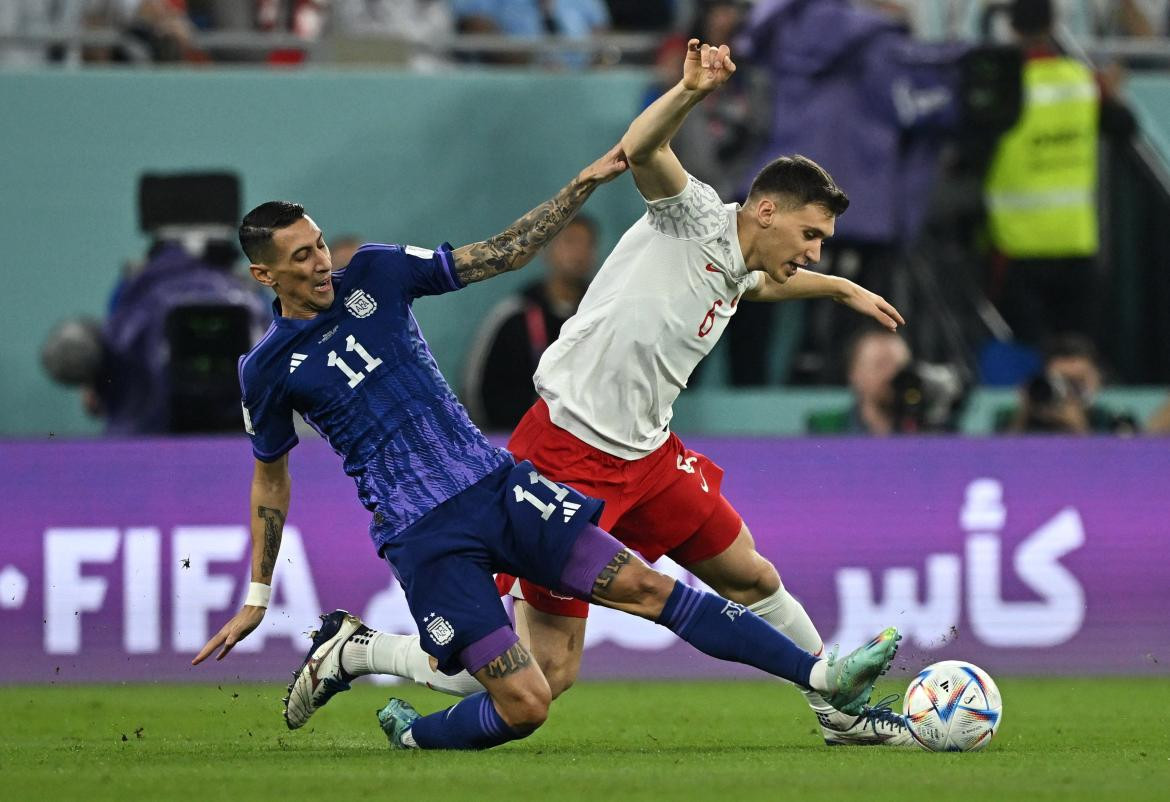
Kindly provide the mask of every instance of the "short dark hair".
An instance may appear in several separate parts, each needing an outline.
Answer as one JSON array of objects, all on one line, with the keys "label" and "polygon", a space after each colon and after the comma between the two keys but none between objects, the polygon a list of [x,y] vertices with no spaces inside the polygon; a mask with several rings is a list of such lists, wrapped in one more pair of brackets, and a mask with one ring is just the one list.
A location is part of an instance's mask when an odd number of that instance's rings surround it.
[{"label": "short dark hair", "polygon": [[1010,22],[1014,31],[1023,36],[1031,36],[1049,33],[1053,25],[1053,10],[1051,0],[1014,0],[1010,7]]},{"label": "short dark hair", "polygon": [[582,225],[590,234],[594,242],[598,241],[599,235],[599,226],[596,220],[592,217],[586,214],[578,214],[565,223],[564,230],[573,225]]},{"label": "short dark hair", "polygon": [[863,346],[868,340],[904,339],[901,335],[890,330],[873,324],[866,323],[848,339],[844,351],[844,366],[847,373],[852,371],[859,357]]},{"label": "short dark hair", "polygon": [[251,263],[260,263],[271,256],[272,239],[275,231],[290,226],[304,216],[304,208],[300,204],[284,201],[269,201],[253,209],[245,215],[239,227],[239,240],[241,248]]},{"label": "short dark hair", "polygon": [[841,216],[849,206],[849,198],[835,183],[830,175],[818,164],[803,155],[781,156],[764,167],[753,181],[748,194],[748,200],[764,194],[781,196],[783,205],[796,210],[810,204],[820,205],[834,216]]},{"label": "short dark hair", "polygon": [[1096,365],[1099,361],[1098,351],[1092,340],[1083,335],[1072,333],[1059,333],[1051,336],[1043,342],[1043,357],[1046,364],[1056,359],[1073,358],[1084,358]]}]

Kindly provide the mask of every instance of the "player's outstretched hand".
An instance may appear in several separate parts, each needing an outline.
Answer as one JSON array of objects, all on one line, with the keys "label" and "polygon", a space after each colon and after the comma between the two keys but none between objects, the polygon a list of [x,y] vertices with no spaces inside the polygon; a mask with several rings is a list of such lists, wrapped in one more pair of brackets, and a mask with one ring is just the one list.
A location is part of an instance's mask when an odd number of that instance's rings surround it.
[{"label": "player's outstretched hand", "polygon": [[688,43],[686,57],[684,63],[682,83],[686,89],[708,93],[726,82],[737,68],[730,56],[730,51],[727,45],[714,46],[709,44],[702,43],[697,39],[691,39]]},{"label": "player's outstretched hand", "polygon": [[217,634],[210,639],[192,661],[192,665],[197,665],[206,659],[219,647],[223,647],[216,659],[221,660],[231,651],[235,644],[244,638],[260,624],[266,612],[265,608],[246,605],[230,620],[225,624]]},{"label": "player's outstretched hand", "polygon": [[882,297],[850,281],[850,285],[844,295],[837,300],[842,303],[860,313],[869,316],[891,331],[895,331],[899,325],[905,325],[905,321],[896,308]]},{"label": "player's outstretched hand", "polygon": [[581,171],[578,176],[578,180],[587,183],[602,184],[612,180],[630,168],[620,142],[606,153]]}]

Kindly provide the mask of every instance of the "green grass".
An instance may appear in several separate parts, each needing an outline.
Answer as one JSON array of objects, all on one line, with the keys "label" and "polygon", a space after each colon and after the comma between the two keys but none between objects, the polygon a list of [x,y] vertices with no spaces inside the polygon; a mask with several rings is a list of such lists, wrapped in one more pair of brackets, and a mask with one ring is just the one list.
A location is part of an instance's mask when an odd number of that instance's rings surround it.
[{"label": "green grass", "polygon": [[[283,688],[274,685],[60,686],[0,686],[0,798],[18,800],[235,800],[299,799],[436,801],[711,800],[843,799],[942,802],[957,799],[1166,799],[1170,794],[1170,729],[1167,723],[1170,683],[1159,679],[1001,679],[1006,716],[995,742],[983,753],[939,754],[905,750],[824,747],[803,702],[792,689],[765,682],[687,683],[582,683],[555,704],[550,722],[530,739],[484,753],[389,752],[373,714],[392,689],[426,712],[446,706],[448,698],[417,687],[384,689],[364,684],[337,698],[302,731],[288,733],[278,711]],[[901,689],[901,684],[879,687],[879,693]]]}]

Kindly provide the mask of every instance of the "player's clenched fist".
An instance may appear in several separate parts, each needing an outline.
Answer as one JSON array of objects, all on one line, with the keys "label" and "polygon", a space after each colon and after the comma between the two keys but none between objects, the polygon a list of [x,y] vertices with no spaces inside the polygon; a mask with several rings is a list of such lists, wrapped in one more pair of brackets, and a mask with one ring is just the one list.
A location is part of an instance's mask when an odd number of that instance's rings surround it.
[{"label": "player's clenched fist", "polygon": [[686,89],[707,93],[726,82],[735,71],[736,67],[730,56],[730,51],[727,45],[714,46],[709,44],[702,43],[697,39],[690,39],[688,44],[684,67],[682,83]]}]

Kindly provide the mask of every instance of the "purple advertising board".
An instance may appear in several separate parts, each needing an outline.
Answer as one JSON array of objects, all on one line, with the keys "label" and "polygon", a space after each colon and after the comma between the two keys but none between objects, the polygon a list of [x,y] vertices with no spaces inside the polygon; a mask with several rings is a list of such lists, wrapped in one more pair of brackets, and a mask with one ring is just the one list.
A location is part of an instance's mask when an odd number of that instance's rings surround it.
[{"label": "purple advertising board", "polygon": [[[1165,674],[1170,658],[1170,446],[1164,439],[1006,439],[768,440],[692,438],[688,445],[707,454],[726,470],[723,491],[745,518],[762,553],[776,564],[788,588],[802,600],[826,641],[850,648],[888,624],[906,634],[896,668],[907,672],[939,659],[969,659],[995,674]],[[377,629],[414,631],[400,589],[367,538],[368,517],[334,454],[320,441],[304,442],[292,453],[293,498],[276,574],[273,602],[264,623],[223,662],[190,667],[190,658],[239,606],[247,587],[250,544],[246,521],[252,461],[246,439],[230,438],[0,443],[0,499],[0,624],[6,656],[0,682],[278,679],[299,663],[318,613],[340,607],[359,613]],[[593,607],[586,644],[583,677],[716,677],[752,675],[694,653],[665,628]],[[697,585],[697,581],[665,559],[660,567]]]}]

